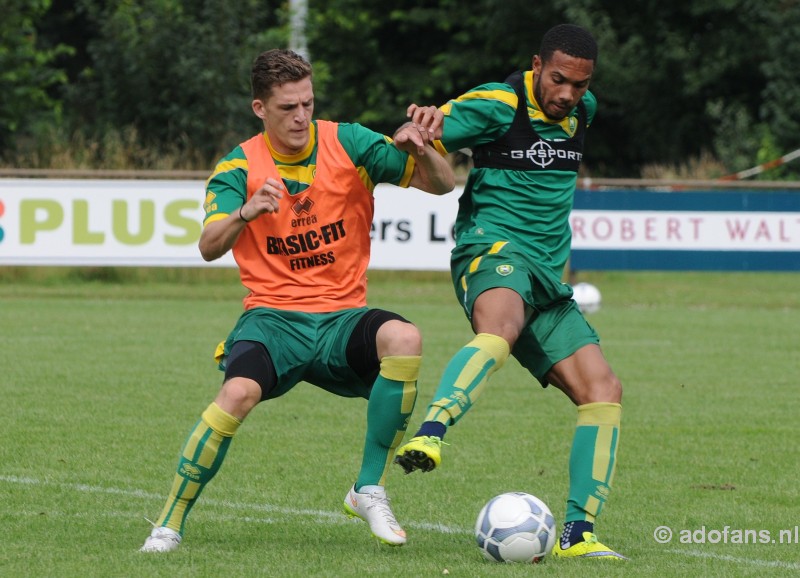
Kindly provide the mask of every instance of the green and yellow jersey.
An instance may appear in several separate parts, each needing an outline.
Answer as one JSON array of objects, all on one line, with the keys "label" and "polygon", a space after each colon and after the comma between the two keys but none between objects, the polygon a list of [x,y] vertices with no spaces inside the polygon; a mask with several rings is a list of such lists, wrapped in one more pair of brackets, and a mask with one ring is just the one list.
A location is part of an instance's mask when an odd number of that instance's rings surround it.
[{"label": "green and yellow jersey", "polygon": [[[538,156],[540,151],[531,151],[533,161],[539,163],[538,170],[514,170],[494,168],[472,168],[460,202],[455,228],[458,245],[507,241],[560,275],[569,257],[571,238],[569,219],[578,174],[571,170],[548,170],[546,157]],[[475,149],[499,139],[509,131],[519,105],[517,93],[511,85],[504,83],[489,83],[478,86],[440,107],[445,115],[442,139],[435,143],[440,153],[453,152],[460,149]],[[551,121],[541,110],[533,94],[534,71],[526,71],[522,77],[528,117],[533,128],[544,142],[543,146],[572,138],[579,131],[578,106],[561,121]],[[587,91],[583,98],[587,127],[594,118],[597,106],[595,96]]]}]

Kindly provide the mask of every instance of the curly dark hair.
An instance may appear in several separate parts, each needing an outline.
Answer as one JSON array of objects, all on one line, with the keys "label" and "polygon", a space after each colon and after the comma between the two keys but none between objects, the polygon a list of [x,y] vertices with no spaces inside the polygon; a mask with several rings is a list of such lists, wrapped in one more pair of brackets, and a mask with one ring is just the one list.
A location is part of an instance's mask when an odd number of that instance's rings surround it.
[{"label": "curly dark hair", "polygon": [[251,91],[254,99],[265,100],[271,96],[273,87],[282,85],[288,82],[294,82],[302,80],[312,75],[312,68],[310,63],[300,55],[291,50],[285,49],[272,49],[259,54],[254,61],[251,70]]},{"label": "curly dark hair", "polygon": [[572,57],[590,60],[597,64],[598,50],[597,44],[591,33],[579,26],[572,24],[560,24],[547,31],[543,37],[539,52],[539,56],[543,63],[549,61],[555,51],[559,51]]}]

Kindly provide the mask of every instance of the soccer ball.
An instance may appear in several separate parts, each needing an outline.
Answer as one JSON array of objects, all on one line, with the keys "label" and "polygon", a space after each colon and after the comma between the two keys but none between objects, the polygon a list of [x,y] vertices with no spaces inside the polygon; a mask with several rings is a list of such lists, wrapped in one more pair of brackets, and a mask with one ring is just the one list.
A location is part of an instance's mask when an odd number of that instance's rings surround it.
[{"label": "soccer ball", "polygon": [[499,495],[493,498],[483,507],[478,516],[475,529],[476,540],[483,556],[492,561],[501,562],[515,562],[538,563],[552,550],[556,537],[555,520],[547,505],[535,496],[522,492],[511,492]]},{"label": "soccer ball", "polygon": [[599,310],[601,305],[601,293],[597,287],[589,283],[581,282],[573,286],[573,298],[576,302],[583,313],[593,313]]}]

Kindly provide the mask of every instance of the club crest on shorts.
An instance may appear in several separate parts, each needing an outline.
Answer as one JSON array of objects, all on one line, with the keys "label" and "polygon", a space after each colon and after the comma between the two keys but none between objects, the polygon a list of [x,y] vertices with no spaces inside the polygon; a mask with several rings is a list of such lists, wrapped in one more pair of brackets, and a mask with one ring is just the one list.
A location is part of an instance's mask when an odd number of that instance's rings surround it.
[{"label": "club crest on shorts", "polygon": [[496,267],[496,273],[502,276],[506,276],[510,274],[514,271],[514,267],[509,264],[503,264]]}]

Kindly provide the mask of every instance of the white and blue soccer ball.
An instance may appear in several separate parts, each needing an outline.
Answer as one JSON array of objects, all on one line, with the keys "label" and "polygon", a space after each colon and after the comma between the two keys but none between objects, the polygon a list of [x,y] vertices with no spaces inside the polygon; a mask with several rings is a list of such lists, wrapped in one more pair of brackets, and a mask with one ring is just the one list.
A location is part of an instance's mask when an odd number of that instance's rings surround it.
[{"label": "white and blue soccer ball", "polygon": [[492,561],[501,562],[513,562],[538,563],[551,552],[556,540],[556,529],[554,517],[546,504],[535,496],[522,492],[511,492],[495,496],[483,507],[478,516],[475,529],[477,543],[484,557]]},{"label": "white and blue soccer ball", "polygon": [[602,298],[600,291],[595,285],[585,282],[580,282],[573,286],[573,298],[576,302],[583,313],[594,313],[600,309]]}]

